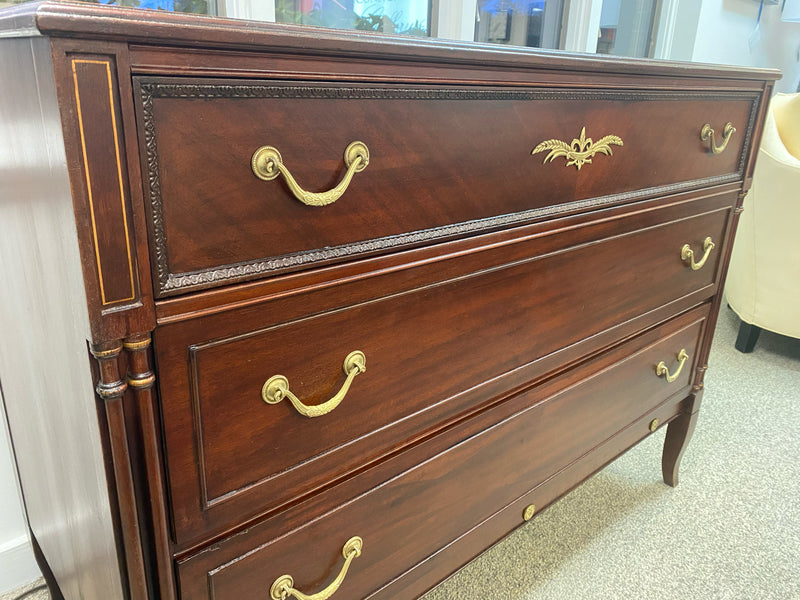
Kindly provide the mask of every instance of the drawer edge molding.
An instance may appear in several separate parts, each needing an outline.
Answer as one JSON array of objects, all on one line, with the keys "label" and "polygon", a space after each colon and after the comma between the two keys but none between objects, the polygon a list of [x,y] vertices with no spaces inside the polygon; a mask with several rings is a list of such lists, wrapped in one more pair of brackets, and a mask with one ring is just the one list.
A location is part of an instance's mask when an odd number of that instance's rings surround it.
[{"label": "drawer edge molding", "polygon": [[670,185],[578,201],[506,215],[380,238],[339,246],[242,263],[230,266],[187,273],[170,273],[166,260],[166,246],[156,245],[157,257],[164,256],[163,268],[159,258],[158,269],[160,296],[165,297],[201,290],[222,284],[245,282],[267,274],[276,273],[309,265],[341,260],[348,257],[369,254],[416,245],[432,241],[440,241],[465,235],[479,234],[500,228],[521,225],[536,220],[609,207],[624,202],[631,202],[649,197],[677,193],[701,187],[732,183],[741,180],[739,173]]},{"label": "drawer edge molding", "polygon": [[[523,516],[532,507],[536,513],[531,518],[537,517],[588,479],[616,460],[613,453],[632,448],[650,437],[653,433],[646,427],[656,414],[661,420],[660,427],[673,423],[679,417],[686,402],[682,397],[674,395],[600,444],[561,469],[523,494],[481,521],[465,532],[368,595],[364,600],[383,600],[389,597],[394,598],[397,591],[411,587],[426,586],[426,592],[431,589],[431,585],[416,581],[429,579],[429,567],[448,555],[457,555],[461,546],[471,538],[494,526],[503,528],[494,542],[500,542],[505,536],[526,525],[528,520]],[[515,516],[521,514],[524,518],[520,520]],[[565,486],[567,491],[559,493]],[[533,500],[537,501],[535,505],[529,503]],[[467,563],[461,560],[461,567]]]},{"label": "drawer edge molding", "polygon": [[[341,523],[351,523],[352,517],[347,511],[359,512],[358,503],[366,501],[375,494],[388,494],[381,502],[397,497],[389,489],[404,479],[423,480],[435,472],[419,474],[430,465],[442,460],[451,460],[462,465],[463,457],[452,458],[455,453],[469,455],[478,440],[490,436],[504,437],[510,428],[528,432],[524,425],[536,415],[544,416],[554,406],[565,406],[581,397],[594,398],[592,391],[584,386],[600,387],[619,369],[644,369],[656,350],[676,336],[696,336],[695,343],[699,345],[708,310],[706,306],[684,314],[670,325],[671,331],[651,332],[638,350],[630,355],[620,352],[577,367],[581,374],[579,381],[570,382],[568,377],[562,378],[563,387],[557,381],[538,390],[522,391],[511,404],[493,409],[494,416],[467,419],[442,437],[450,439],[433,440],[408,452],[411,456],[424,454],[425,460],[404,460],[405,452],[390,459],[404,465],[399,472],[386,463],[381,474],[373,473],[379,483],[363,486],[356,480],[346,483],[335,500],[316,499],[305,505],[296,505],[285,515],[286,526],[278,523],[285,520],[279,516],[253,526],[192,555],[178,559],[176,564],[182,580],[205,579],[204,588],[216,592],[219,578],[236,577],[243,560],[250,560],[257,552],[280,552],[283,545],[292,546],[291,538],[297,534],[314,537],[309,531],[323,520],[338,519],[326,527],[330,531],[341,530]],[[654,419],[665,425],[685,409],[685,403],[692,393],[692,377],[681,386],[631,413],[601,434],[574,447],[576,451],[553,463],[556,468],[542,470],[541,477],[521,474],[518,485],[509,487],[507,497],[486,511],[475,521],[420,560],[401,570],[372,590],[366,597],[382,596],[383,590],[402,578],[484,522],[509,509],[514,513],[512,528],[522,525],[523,508],[533,503],[542,510],[620,454],[620,443],[624,451],[652,434],[649,425]],[[311,521],[295,521],[294,514],[311,513],[317,515]],[[563,481],[564,477],[571,479],[575,469],[583,471],[588,462],[592,467],[570,482]],[[517,457],[521,463],[529,459],[521,450]],[[403,493],[407,498],[414,494],[413,486]],[[239,543],[246,538],[252,538],[253,545]],[[447,511],[445,502],[436,511]],[[372,553],[368,562],[377,560]],[[277,570],[268,582],[273,583]]]},{"label": "drawer edge molding", "polygon": [[369,86],[359,87],[279,85],[249,81],[238,85],[227,83],[174,83],[170,80],[142,76],[134,79],[134,87],[142,126],[145,187],[151,218],[157,297],[165,297],[220,285],[250,280],[268,274],[290,270],[313,264],[333,262],[360,255],[369,254],[522,224],[538,219],[597,209],[617,204],[709,186],[736,182],[743,179],[748,157],[748,150],[760,106],[760,94],[714,91],[713,98],[718,99],[750,101],[750,106],[741,153],[735,172],[606,195],[496,216],[310,250],[268,257],[190,272],[172,272],[169,262],[167,238],[160,175],[160,165],[155,118],[154,98],[204,99],[225,98],[294,98],[440,100],[603,100],[658,101],[709,100],[708,92],[698,91],[681,92],[660,90],[561,89],[557,88],[519,90],[515,89],[431,88],[424,87],[394,88]]}]

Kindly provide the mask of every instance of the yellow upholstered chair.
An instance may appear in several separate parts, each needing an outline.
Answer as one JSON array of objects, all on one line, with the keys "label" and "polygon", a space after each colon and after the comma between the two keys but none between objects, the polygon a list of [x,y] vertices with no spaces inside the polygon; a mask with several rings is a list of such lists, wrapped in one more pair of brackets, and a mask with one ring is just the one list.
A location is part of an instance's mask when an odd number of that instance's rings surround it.
[{"label": "yellow upholstered chair", "polygon": [[772,99],[758,156],[752,187],[746,198],[735,241],[726,288],[727,302],[742,320],[736,344],[737,349],[743,352],[752,351],[761,329],[800,338],[800,94],[778,94]]}]

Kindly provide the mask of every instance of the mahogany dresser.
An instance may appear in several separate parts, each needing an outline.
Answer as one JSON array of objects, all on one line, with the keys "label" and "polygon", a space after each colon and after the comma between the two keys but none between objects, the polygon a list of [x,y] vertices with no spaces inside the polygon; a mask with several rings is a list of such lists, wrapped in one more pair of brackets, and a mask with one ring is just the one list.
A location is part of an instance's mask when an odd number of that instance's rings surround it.
[{"label": "mahogany dresser", "polygon": [[775,71],[609,58],[250,23],[48,1],[1,12],[0,278],[2,286],[0,376],[32,537],[54,598],[73,600],[414,599],[661,426],[668,426],[662,464],[665,483],[677,484],[679,463],[697,421],[708,355],[736,224],[751,174]]}]

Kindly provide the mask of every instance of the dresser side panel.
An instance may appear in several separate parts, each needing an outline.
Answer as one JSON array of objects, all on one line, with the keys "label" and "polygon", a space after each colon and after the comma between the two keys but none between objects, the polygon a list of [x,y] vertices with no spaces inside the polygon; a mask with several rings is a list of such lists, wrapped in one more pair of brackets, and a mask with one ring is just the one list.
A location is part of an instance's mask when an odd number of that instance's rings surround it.
[{"label": "dresser side panel", "polygon": [[66,599],[113,600],[124,598],[87,342],[90,327],[60,120],[49,43],[46,38],[19,38],[0,41],[0,79],[14,84],[0,87],[0,173],[0,333],[0,368],[7,413],[30,525]]}]

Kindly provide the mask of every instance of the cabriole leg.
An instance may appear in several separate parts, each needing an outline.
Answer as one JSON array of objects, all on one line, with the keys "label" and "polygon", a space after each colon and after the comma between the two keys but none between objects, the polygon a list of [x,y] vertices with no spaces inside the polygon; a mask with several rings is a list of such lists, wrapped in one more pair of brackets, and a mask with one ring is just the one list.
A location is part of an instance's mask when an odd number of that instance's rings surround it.
[{"label": "cabriole leg", "polygon": [[682,413],[668,425],[662,458],[662,471],[664,482],[671,487],[677,486],[680,463],[684,453],[690,441],[695,428],[699,412],[696,410],[690,413]]}]

